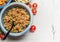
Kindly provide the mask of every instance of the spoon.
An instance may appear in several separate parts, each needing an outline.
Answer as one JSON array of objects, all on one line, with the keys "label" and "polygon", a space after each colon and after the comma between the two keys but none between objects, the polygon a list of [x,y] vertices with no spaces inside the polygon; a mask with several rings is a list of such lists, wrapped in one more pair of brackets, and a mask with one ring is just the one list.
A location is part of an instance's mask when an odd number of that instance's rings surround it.
[{"label": "spoon", "polygon": [[14,20],[12,23],[12,26],[3,39],[4,41],[6,39],[12,29],[14,25]]}]

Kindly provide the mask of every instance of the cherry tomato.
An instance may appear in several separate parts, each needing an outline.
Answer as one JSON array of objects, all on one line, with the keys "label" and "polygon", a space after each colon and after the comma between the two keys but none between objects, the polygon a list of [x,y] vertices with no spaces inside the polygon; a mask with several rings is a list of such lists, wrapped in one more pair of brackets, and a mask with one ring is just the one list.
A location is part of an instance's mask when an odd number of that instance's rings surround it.
[{"label": "cherry tomato", "polygon": [[3,39],[4,38],[4,34],[0,34],[0,39]]},{"label": "cherry tomato", "polygon": [[34,25],[32,25],[30,29],[31,32],[34,32],[36,30],[36,26]]},{"label": "cherry tomato", "polygon": [[37,11],[36,9],[32,9],[33,16],[34,15],[36,15]]},{"label": "cherry tomato", "polygon": [[31,8],[31,4],[29,3],[27,3],[27,6]]},{"label": "cherry tomato", "polygon": [[1,35],[0,38],[1,40]]},{"label": "cherry tomato", "polygon": [[32,6],[32,8],[37,8],[37,3],[33,3]]}]

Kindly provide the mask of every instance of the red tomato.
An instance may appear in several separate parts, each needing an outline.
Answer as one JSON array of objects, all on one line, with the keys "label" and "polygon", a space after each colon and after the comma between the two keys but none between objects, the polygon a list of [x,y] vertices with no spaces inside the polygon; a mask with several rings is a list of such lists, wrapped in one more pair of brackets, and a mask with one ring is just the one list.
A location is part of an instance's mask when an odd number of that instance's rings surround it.
[{"label": "red tomato", "polygon": [[34,15],[36,15],[37,11],[36,9],[32,9],[33,16]]},{"label": "red tomato", "polygon": [[37,8],[37,3],[33,3],[32,6],[32,8]]},{"label": "red tomato", "polygon": [[0,38],[1,40],[1,35]]},{"label": "red tomato", "polygon": [[29,3],[27,3],[27,7],[28,5],[31,9],[31,4]]},{"label": "red tomato", "polygon": [[0,39],[3,39],[4,38],[4,34],[0,34]]},{"label": "red tomato", "polygon": [[31,32],[34,32],[36,30],[36,26],[34,25],[32,25],[30,29]]}]

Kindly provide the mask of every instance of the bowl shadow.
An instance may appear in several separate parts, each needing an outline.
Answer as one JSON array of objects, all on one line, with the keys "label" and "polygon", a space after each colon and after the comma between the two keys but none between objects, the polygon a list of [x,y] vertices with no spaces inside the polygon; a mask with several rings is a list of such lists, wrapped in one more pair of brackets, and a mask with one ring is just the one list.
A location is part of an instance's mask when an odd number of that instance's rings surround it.
[{"label": "bowl shadow", "polygon": [[26,38],[28,36],[26,34],[30,32],[29,31],[25,34],[20,36],[16,37],[9,36],[8,39],[9,40],[14,41],[15,40],[16,41],[21,40]]}]

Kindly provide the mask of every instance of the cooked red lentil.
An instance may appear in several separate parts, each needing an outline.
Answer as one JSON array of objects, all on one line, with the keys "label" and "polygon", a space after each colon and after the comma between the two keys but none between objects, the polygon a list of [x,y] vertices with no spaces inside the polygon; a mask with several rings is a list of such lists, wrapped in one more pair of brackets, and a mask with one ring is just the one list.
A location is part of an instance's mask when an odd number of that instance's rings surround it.
[{"label": "cooked red lentil", "polygon": [[20,32],[24,31],[29,24],[30,22],[30,17],[28,13],[25,9],[21,8],[13,8],[9,10],[3,19],[4,21],[4,27],[8,30],[10,30],[11,26],[12,28],[12,24],[13,20],[14,22],[15,27],[14,25],[12,30],[10,31],[12,32]]},{"label": "cooked red lentil", "polygon": [[8,0],[0,0],[0,6],[2,6],[6,4]]}]

